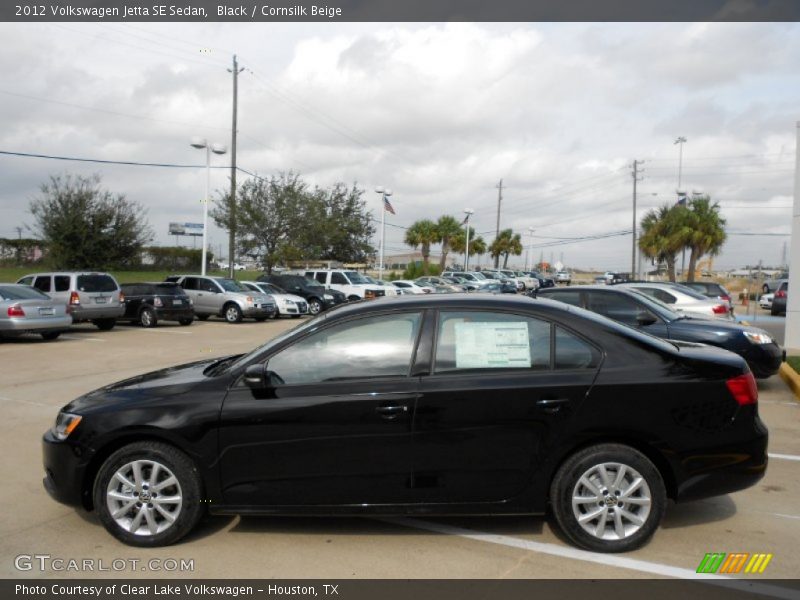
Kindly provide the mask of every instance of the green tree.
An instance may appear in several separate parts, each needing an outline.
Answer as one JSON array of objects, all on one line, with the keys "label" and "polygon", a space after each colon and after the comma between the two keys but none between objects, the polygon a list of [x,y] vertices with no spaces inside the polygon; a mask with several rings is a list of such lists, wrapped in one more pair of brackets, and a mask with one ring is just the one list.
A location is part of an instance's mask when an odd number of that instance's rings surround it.
[{"label": "green tree", "polygon": [[420,246],[424,265],[426,271],[429,263],[431,245],[440,241],[436,223],[427,219],[414,222],[406,231],[405,238],[405,243],[415,249]]},{"label": "green tree", "polygon": [[686,237],[686,246],[690,251],[690,256],[688,274],[688,281],[694,281],[696,266],[699,260],[705,255],[717,256],[721,249],[727,237],[725,229],[726,221],[720,214],[720,208],[717,202],[712,203],[709,196],[701,196],[691,200],[687,214],[688,229]]},{"label": "green tree", "polygon": [[452,240],[458,236],[462,231],[461,225],[457,219],[449,215],[443,215],[436,221],[436,229],[438,236],[438,240],[441,244],[440,270],[444,270],[446,264],[447,256],[451,249]]},{"label": "green tree", "polygon": [[[329,189],[317,189],[304,210],[307,220],[302,230],[306,232],[304,239],[307,254],[321,259],[341,261],[347,263],[358,263],[367,262],[368,257],[375,253],[370,241],[375,232],[372,219],[366,208],[366,204],[363,198],[364,190],[360,189],[354,184],[349,188],[343,183],[336,183]],[[313,253],[320,240],[322,248],[319,252]]]},{"label": "green tree", "polygon": [[489,249],[491,255],[495,260],[495,264],[499,264],[499,257],[503,255],[503,269],[507,268],[508,259],[511,254],[518,256],[522,254],[523,248],[520,234],[514,234],[512,229],[506,229],[501,231],[498,237],[490,244]]},{"label": "green tree", "polygon": [[638,242],[640,248],[645,256],[653,260],[658,264],[665,263],[670,281],[676,281],[675,268],[677,254],[686,246],[688,229],[687,220],[687,209],[682,206],[672,206],[666,204],[646,213],[641,222],[642,233]]},{"label": "green tree", "polygon": [[[469,255],[472,256],[485,254],[487,247],[485,240],[481,237],[476,235],[475,229],[471,226],[469,228]],[[451,250],[458,254],[464,254],[466,249],[466,232],[462,229],[451,241]]]},{"label": "green tree", "polygon": [[103,269],[136,267],[140,262],[142,248],[154,237],[146,218],[146,211],[139,203],[127,200],[123,194],[114,194],[101,188],[101,179],[99,175],[88,177],[67,175],[63,176],[51,176],[49,182],[41,185],[41,196],[31,201],[29,209],[35,221],[34,230],[48,248],[50,262],[58,269]]}]

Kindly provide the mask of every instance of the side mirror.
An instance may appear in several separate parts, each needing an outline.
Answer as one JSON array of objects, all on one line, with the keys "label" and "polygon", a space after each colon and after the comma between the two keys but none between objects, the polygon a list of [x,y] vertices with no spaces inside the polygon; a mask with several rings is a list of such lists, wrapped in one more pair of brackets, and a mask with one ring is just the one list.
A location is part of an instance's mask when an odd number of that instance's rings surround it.
[{"label": "side mirror", "polygon": [[266,377],[266,370],[264,364],[255,364],[247,367],[244,374],[244,380],[245,385],[253,389],[265,389],[267,380]]},{"label": "side mirror", "polygon": [[637,315],[637,322],[639,326],[648,326],[653,324],[657,322],[657,318],[649,312],[643,311]]}]

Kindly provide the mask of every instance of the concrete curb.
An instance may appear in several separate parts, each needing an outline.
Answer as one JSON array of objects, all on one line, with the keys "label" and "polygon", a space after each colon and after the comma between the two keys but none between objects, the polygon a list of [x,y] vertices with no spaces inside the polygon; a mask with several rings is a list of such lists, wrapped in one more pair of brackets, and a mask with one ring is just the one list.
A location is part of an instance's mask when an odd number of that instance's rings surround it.
[{"label": "concrete curb", "polygon": [[785,362],[781,364],[778,374],[786,383],[793,393],[796,399],[800,401],[800,375],[787,363]]}]

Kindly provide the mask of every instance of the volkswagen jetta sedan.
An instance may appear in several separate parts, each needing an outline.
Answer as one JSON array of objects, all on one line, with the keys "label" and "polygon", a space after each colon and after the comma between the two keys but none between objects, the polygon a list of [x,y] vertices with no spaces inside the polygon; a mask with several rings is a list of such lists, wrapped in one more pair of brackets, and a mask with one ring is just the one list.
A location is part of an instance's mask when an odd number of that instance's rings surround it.
[{"label": "volkswagen jetta sedan", "polygon": [[660,340],[585,310],[552,301],[516,297],[458,294],[405,296],[343,306],[310,320],[249,353],[173,367],[129,379],[84,395],[65,406],[44,438],[45,487],[57,500],[96,511],[107,530],[124,543],[154,547],[175,542],[191,531],[206,510],[216,514],[395,515],[552,514],[571,542],[594,551],[619,552],[642,546],[658,528],[668,498],[681,501],[741,490],[761,480],[767,467],[767,432],[758,415],[756,385],[743,358],[718,348]]}]

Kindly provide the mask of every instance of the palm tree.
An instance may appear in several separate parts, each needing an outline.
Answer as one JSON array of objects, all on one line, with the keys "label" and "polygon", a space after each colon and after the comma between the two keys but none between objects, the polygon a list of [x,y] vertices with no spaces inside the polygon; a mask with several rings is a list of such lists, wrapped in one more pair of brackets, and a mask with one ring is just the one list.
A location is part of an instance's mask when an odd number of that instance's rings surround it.
[{"label": "palm tree", "polygon": [[670,281],[675,282],[675,266],[677,254],[686,246],[687,234],[687,209],[682,206],[672,206],[666,204],[658,208],[650,210],[644,217],[641,223],[642,233],[639,240],[639,246],[645,256],[652,259],[657,263],[666,263]]},{"label": "palm tree", "polygon": [[[486,251],[486,244],[482,237],[476,235],[475,229],[470,226],[469,229],[469,256],[484,254]],[[462,229],[458,234],[450,240],[450,248],[454,253],[463,254],[466,249],[466,238],[465,231]]]},{"label": "palm tree", "polygon": [[448,254],[451,249],[452,240],[462,233],[461,225],[457,219],[449,215],[443,215],[438,220],[436,224],[436,229],[438,236],[438,241],[442,244],[440,263],[440,269],[444,270]]},{"label": "palm tree", "polygon": [[688,220],[691,230],[687,235],[687,242],[686,247],[691,250],[688,274],[688,281],[694,281],[697,262],[706,254],[717,256],[727,237],[725,230],[726,220],[719,215],[720,208],[718,202],[712,203],[708,195],[691,199],[688,214]]},{"label": "palm tree", "polygon": [[428,270],[431,244],[437,243],[440,241],[436,223],[428,219],[424,219],[413,223],[408,229],[405,235],[405,243],[414,248],[421,247],[421,252],[423,257],[424,269],[426,274]]},{"label": "palm tree", "polygon": [[504,256],[503,269],[507,268],[508,257],[512,254],[518,256],[522,254],[523,248],[520,234],[514,234],[512,229],[504,229],[489,247],[491,255],[497,264],[500,256]]}]

